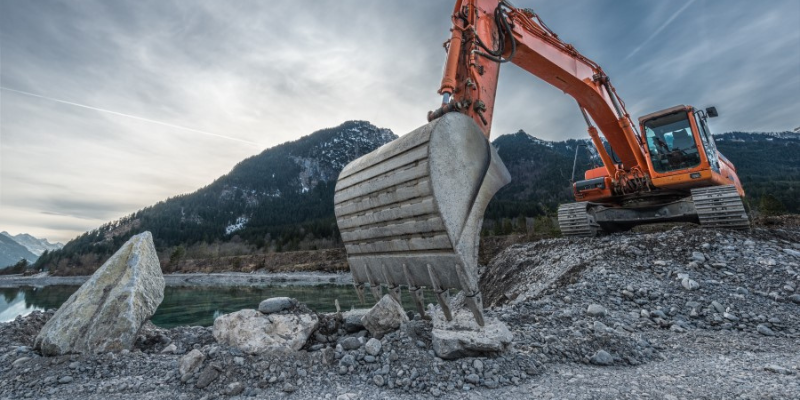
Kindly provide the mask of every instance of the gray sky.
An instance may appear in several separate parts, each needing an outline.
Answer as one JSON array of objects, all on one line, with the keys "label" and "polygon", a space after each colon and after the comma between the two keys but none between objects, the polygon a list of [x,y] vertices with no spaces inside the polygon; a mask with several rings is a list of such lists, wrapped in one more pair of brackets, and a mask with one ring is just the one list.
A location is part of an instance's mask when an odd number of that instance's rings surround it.
[{"label": "gray sky", "polygon": [[[447,38],[453,1],[384,1],[348,0],[282,1],[0,0],[0,171],[0,230],[65,241],[80,233],[171,196],[194,191],[230,170],[237,162],[264,149],[352,119],[366,120],[402,135],[425,123],[426,112],[436,106],[444,53],[441,44]],[[715,104],[722,115],[711,122],[714,131],[784,131],[800,125],[800,0],[574,0],[515,0],[517,7],[533,7],[553,30],[606,70],[634,116],[683,103],[703,107]],[[545,140],[586,137],[582,119],[572,99],[510,65],[502,68],[493,130],[494,136],[522,129]]]}]

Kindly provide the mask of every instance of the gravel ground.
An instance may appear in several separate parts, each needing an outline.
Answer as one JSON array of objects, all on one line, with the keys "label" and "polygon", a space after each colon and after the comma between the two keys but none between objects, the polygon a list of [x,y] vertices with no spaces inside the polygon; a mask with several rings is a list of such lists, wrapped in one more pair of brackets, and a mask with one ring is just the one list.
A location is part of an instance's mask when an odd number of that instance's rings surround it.
[{"label": "gravel ground", "polygon": [[[429,398],[476,399],[501,396],[510,399],[544,398],[621,399],[795,399],[800,397],[800,230],[791,226],[776,226],[743,233],[681,227],[661,232],[625,234],[593,239],[552,239],[511,246],[486,266],[482,280],[489,314],[506,322],[515,336],[513,349],[503,354],[450,361],[435,358],[430,346],[430,323],[418,320],[381,339],[380,350],[373,355],[356,339],[366,331],[347,333],[345,324],[334,315],[323,316],[320,330],[303,352],[251,356],[215,343],[210,328],[188,327],[163,330],[147,324],[134,350],[123,354],[76,355],[46,358],[29,349],[34,336],[52,313],[37,313],[0,325],[0,398],[172,399],[217,398],[318,398],[322,399]],[[199,371],[181,383],[178,367],[182,356],[196,348],[207,356]]]}]

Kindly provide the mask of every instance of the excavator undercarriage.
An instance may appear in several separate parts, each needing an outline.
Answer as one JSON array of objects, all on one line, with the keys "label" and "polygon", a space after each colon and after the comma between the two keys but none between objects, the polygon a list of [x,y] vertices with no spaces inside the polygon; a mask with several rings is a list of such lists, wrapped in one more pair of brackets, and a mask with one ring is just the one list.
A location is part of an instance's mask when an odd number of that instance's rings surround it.
[{"label": "excavator undercarriage", "polygon": [[725,185],[691,189],[690,195],[670,202],[642,202],[637,206],[619,206],[588,202],[579,202],[560,205],[558,212],[558,219],[561,232],[566,236],[594,236],[602,232],[610,233],[627,230],[639,225],[672,222],[692,222],[711,228],[749,229],[750,221],[735,185]]}]

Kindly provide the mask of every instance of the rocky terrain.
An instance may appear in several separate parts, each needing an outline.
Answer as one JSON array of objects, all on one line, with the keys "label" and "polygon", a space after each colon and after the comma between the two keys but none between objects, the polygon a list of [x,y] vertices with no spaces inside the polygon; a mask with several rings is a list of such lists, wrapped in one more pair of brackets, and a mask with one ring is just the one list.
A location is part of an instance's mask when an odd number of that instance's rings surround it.
[{"label": "rocky terrain", "polygon": [[[512,348],[504,353],[450,360],[437,359],[432,346],[431,323],[414,316],[398,330],[376,339],[344,315],[318,315],[319,327],[301,351],[250,355],[216,341],[211,328],[185,327],[166,330],[147,324],[139,333],[134,350],[115,353],[43,357],[32,349],[34,337],[53,312],[37,313],[0,325],[0,398],[162,398],[177,399],[245,397],[270,398],[370,399],[375,398],[504,398],[662,399],[794,399],[800,397],[800,227],[790,218],[746,232],[717,231],[681,226],[589,239],[551,239],[513,245],[494,258],[483,270],[482,283],[487,317],[505,321],[514,336]],[[193,373],[180,372],[199,352],[202,356]]]}]

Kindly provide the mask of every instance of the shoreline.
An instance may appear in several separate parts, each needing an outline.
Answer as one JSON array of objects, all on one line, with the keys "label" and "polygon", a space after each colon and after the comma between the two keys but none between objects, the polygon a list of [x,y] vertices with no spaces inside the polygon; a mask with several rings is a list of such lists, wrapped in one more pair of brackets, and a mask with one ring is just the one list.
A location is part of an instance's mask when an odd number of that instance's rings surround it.
[{"label": "shoreline", "polygon": [[[256,286],[269,285],[292,286],[309,286],[329,284],[344,285],[353,283],[351,273],[299,272],[260,273],[222,272],[220,273],[188,273],[164,274],[166,287],[226,286]],[[75,286],[81,285],[91,276],[51,276],[45,273],[31,276],[12,275],[0,276],[0,288],[13,288],[25,286],[39,287],[60,285]]]}]

